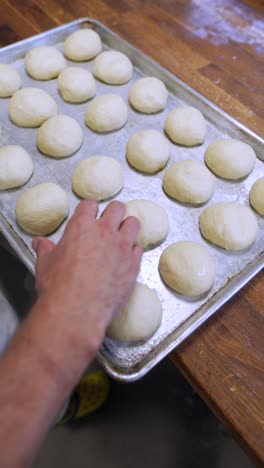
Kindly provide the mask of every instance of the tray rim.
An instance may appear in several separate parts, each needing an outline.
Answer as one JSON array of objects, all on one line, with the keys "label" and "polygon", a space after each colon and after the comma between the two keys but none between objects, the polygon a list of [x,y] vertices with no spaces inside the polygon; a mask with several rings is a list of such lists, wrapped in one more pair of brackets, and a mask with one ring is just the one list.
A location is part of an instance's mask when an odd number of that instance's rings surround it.
[{"label": "tray rim", "polygon": [[[210,317],[217,311],[264,267],[264,250],[241,271],[218,290],[209,300],[213,302],[210,308],[207,312],[201,312],[208,302],[204,304],[198,309],[165,339],[170,339],[171,343],[164,349],[155,354],[155,350],[151,358],[146,358],[146,364],[142,366],[139,370],[132,370],[135,368],[129,368],[120,372],[106,359],[103,353],[99,350],[97,357],[99,361],[112,377],[123,382],[132,382],[142,377],[197,329]],[[70,28],[86,23],[90,24],[102,29],[107,33],[110,34],[127,46],[141,58],[148,62],[152,66],[159,69],[169,79],[207,106],[243,133],[247,137],[251,138],[260,145],[264,145],[264,139],[259,135],[247,127],[203,95],[190,86],[139,49],[135,47],[116,33],[99,21],[95,19],[87,17],[83,17],[58,26],[0,48],[0,60],[2,55],[46,37],[53,33],[65,31]],[[0,231],[10,244],[18,256],[34,276],[35,270],[35,257],[33,256],[17,233],[11,229],[8,222],[0,211]],[[225,296],[221,295],[224,288],[227,292]]]},{"label": "tray rim", "polygon": [[[116,380],[123,382],[133,382],[141,378],[163,359],[167,356],[181,344],[212,316],[217,312],[219,312],[221,307],[223,306],[255,276],[264,268],[264,252],[263,252],[245,267],[247,268],[244,269],[236,275],[233,279],[229,280],[227,285],[223,285],[209,300],[215,302],[208,311],[204,313],[203,310],[207,303],[204,304],[198,309],[188,318],[183,323],[178,326],[176,330],[166,337],[166,339],[171,339],[171,344],[149,359],[147,358],[145,367],[142,366],[139,371],[130,371],[121,373],[108,363],[104,356],[99,350],[97,357],[99,361]],[[222,288],[228,289],[228,293],[223,297],[223,295],[221,298]],[[192,323],[197,315],[200,317],[192,324]],[[191,323],[189,327],[187,325]]]}]

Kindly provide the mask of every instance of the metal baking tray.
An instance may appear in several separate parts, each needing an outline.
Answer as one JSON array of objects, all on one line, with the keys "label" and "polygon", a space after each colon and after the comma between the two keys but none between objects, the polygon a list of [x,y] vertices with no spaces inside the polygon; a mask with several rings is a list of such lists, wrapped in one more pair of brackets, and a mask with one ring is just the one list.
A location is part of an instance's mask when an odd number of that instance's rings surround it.
[{"label": "metal baking tray", "polygon": [[[34,156],[35,172],[26,187],[0,192],[0,229],[18,255],[30,271],[34,272],[35,257],[31,247],[31,238],[20,229],[15,220],[15,204],[17,199],[25,189],[44,181],[54,181],[63,187],[69,195],[72,213],[79,200],[71,191],[71,174],[78,161],[87,156],[94,154],[108,155],[117,158],[123,166],[125,173],[125,187],[116,198],[122,201],[139,198],[150,199],[157,202],[167,210],[170,220],[170,231],[165,241],[160,246],[145,252],[138,280],[156,289],[162,303],[164,313],[161,326],[154,336],[145,343],[131,345],[118,343],[110,338],[106,338],[97,356],[111,376],[123,381],[131,381],[140,378],[211,316],[264,266],[264,218],[258,216],[259,230],[257,240],[250,249],[237,253],[231,253],[210,245],[201,237],[198,226],[199,215],[206,205],[221,201],[236,201],[249,205],[248,194],[253,182],[264,174],[263,156],[261,152],[263,147],[263,140],[173,75],[97,21],[84,18],[35,36],[4,48],[0,50],[0,63],[12,63],[22,76],[24,86],[36,86],[44,89],[52,95],[59,105],[60,112],[68,114],[78,120],[84,130],[85,138],[81,149],[71,157],[59,160],[42,156],[36,148],[36,129],[25,129],[17,127],[8,118],[8,99],[0,99],[0,119],[2,130],[1,146],[15,143],[23,146]],[[166,85],[170,93],[167,107],[163,112],[153,115],[144,115],[135,111],[129,106],[129,116],[127,124],[119,131],[99,135],[88,129],[84,123],[84,113],[87,103],[77,105],[65,103],[58,93],[56,79],[44,82],[32,80],[25,72],[23,57],[29,49],[38,45],[49,44],[55,45],[62,51],[63,42],[68,35],[79,28],[94,28],[100,35],[106,48],[118,49],[128,55],[134,64],[134,71],[132,79],[129,83],[121,86],[110,86],[97,81],[97,95],[111,92],[120,94],[127,102],[128,90],[132,83],[142,75],[151,75],[160,78]],[[244,181],[234,182],[217,179],[215,192],[211,200],[202,207],[189,207],[171,200],[163,193],[161,182],[164,170],[155,175],[147,176],[136,172],[129,167],[125,158],[125,147],[129,136],[139,129],[154,128],[162,131],[166,115],[173,108],[185,104],[193,105],[201,110],[208,122],[208,129],[205,143],[201,147],[188,148],[177,146],[171,143],[171,158],[169,164],[176,160],[190,158],[202,160],[205,148],[211,141],[223,136],[238,138],[253,146],[258,156],[255,169]],[[217,274],[213,289],[200,301],[187,301],[166,287],[161,280],[158,271],[158,263],[161,252],[170,244],[179,240],[194,240],[206,245],[216,261]],[[65,226],[65,222],[50,238],[56,242],[62,234]],[[91,71],[94,62],[74,63],[67,61],[74,66],[81,66]],[[107,203],[101,203],[100,210],[105,207]]]}]

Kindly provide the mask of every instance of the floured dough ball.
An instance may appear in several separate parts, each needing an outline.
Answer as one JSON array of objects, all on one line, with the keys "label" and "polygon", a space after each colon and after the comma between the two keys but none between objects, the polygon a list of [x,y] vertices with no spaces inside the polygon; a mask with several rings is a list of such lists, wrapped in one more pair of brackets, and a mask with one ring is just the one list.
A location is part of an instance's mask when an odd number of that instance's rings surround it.
[{"label": "floured dough ball", "polygon": [[127,142],[126,151],[127,160],[128,160],[130,164],[138,170],[147,173],[154,173],[162,169],[166,164],[170,156],[170,146],[168,141],[161,133],[156,130],[150,129],[139,131],[132,135]]},{"label": "floured dough ball", "polygon": [[140,221],[141,225],[136,241],[140,245],[146,249],[147,248],[153,247],[159,243],[167,236],[169,229],[169,221],[168,216],[165,209],[156,203],[149,200],[138,199],[140,200],[133,200],[125,202],[126,210],[125,218],[132,216],[136,217]]},{"label": "floured dough ball", "polygon": [[205,152],[204,160],[207,165],[216,175],[226,179],[235,180],[245,177],[251,172],[255,165],[256,157],[254,150],[247,144],[241,141],[233,139],[220,139],[209,144]]},{"label": "floured dough ball", "polygon": [[203,211],[200,216],[200,229],[204,238],[216,245],[228,250],[241,250],[247,248],[255,241],[258,230],[258,224],[255,216],[249,208],[243,204],[231,202],[220,202],[210,206]]},{"label": "floured dough ball", "polygon": [[80,103],[86,101],[91,98],[95,96],[96,90],[96,86],[95,81],[91,73],[84,69],[77,67],[68,67],[61,72],[58,78],[58,88],[60,91],[64,100],[68,102],[75,103]]},{"label": "floured dough ball", "polygon": [[85,121],[87,126],[93,130],[99,132],[107,132],[119,129],[126,123],[127,119],[127,107],[123,99],[119,95],[111,94],[107,94],[96,97],[87,108],[85,114]]},{"label": "floured dough ball", "polygon": [[0,190],[13,188],[18,187],[24,184],[31,176],[33,172],[33,162],[31,157],[27,151],[23,147],[16,145],[8,145],[0,148]]},{"label": "floured dough ball", "polygon": [[0,64],[0,98],[11,97],[22,85],[22,81],[19,74],[16,70],[15,68],[10,65],[6,64]]},{"label": "floured dough ball", "polygon": [[143,77],[138,80],[130,87],[129,92],[129,101],[132,106],[137,110],[143,113],[155,113],[163,110],[166,106],[168,95],[167,89],[162,81],[154,77]]},{"label": "floured dough ball", "polygon": [[96,57],[94,62],[93,75],[100,80],[108,84],[119,85],[123,84],[127,82],[131,79],[133,71],[133,67],[131,62],[128,57],[124,54],[120,52],[116,51],[105,51]]},{"label": "floured dough ball", "polygon": [[214,188],[214,177],[204,165],[198,161],[190,160],[185,160],[174,163],[170,166],[163,177],[163,182],[162,180],[163,187],[166,193],[173,198],[184,203],[194,204],[194,205],[206,202],[212,195]]},{"label": "floured dough ball", "polygon": [[102,48],[102,43],[100,37],[96,32],[91,29],[82,29],[73,33],[65,40],[64,47],[64,56],[71,60],[79,62],[89,60],[93,58],[101,52]]},{"label": "floured dough ball", "polygon": [[32,49],[26,54],[25,59],[25,67],[27,72],[33,79],[40,80],[49,80],[57,77],[59,74],[67,65],[66,61],[62,54],[59,50],[52,46],[40,46]]},{"label": "floured dough ball", "polygon": [[253,184],[253,185],[250,191],[250,202],[253,207],[260,215],[264,216],[264,177],[263,177],[259,179]]},{"label": "floured dough ball", "polygon": [[94,199],[98,201],[107,199],[115,195],[122,189],[124,182],[123,172],[120,163],[111,157],[99,156],[91,156],[83,160],[76,166],[72,176],[72,186],[75,193],[81,197],[87,199]]},{"label": "floured dough ball", "polygon": [[187,296],[193,297],[202,295],[212,287],[215,277],[215,265],[213,260],[207,249],[198,243],[189,241],[180,241],[170,245],[164,250],[160,258],[159,265],[159,270],[163,280],[170,287],[177,292]]},{"label": "floured dough ball", "polygon": [[206,130],[206,122],[201,112],[197,109],[193,107],[182,107],[172,110],[168,115],[165,122],[165,130],[168,135],[171,139],[175,143],[187,146],[193,146],[202,144],[204,142]]},{"label": "floured dough ball", "polygon": [[49,119],[38,129],[37,136],[37,145],[41,152],[49,156],[60,158],[69,156],[76,152],[81,146],[83,139],[83,132],[81,127],[77,121],[69,116],[60,114]]},{"label": "floured dough ball", "polygon": [[58,110],[58,106],[51,96],[43,90],[39,88],[23,88],[15,93],[12,97],[9,104],[9,115],[12,121],[19,126],[24,127],[38,127],[49,118],[57,114]]},{"label": "floured dough ball", "polygon": [[154,334],[161,324],[162,316],[162,307],[156,291],[141,283],[136,282],[134,289],[127,304],[124,308],[114,319],[107,330],[107,334],[113,338],[122,341],[136,341],[145,340]]},{"label": "floured dough ball", "polygon": [[69,211],[69,203],[68,198],[64,190],[54,183],[50,183],[42,183],[27,190],[18,198],[16,205],[16,218],[19,225],[27,232],[34,235],[47,235],[54,231],[68,215]]}]

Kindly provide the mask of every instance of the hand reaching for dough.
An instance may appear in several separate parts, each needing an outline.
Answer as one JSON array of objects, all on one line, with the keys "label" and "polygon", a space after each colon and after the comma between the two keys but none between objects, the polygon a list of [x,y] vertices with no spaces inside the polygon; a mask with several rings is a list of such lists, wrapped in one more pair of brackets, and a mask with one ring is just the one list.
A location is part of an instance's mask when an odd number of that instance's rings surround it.
[{"label": "hand reaching for dough", "polygon": [[0,386],[0,406],[1,416],[0,439],[0,466],[29,467],[44,438],[66,400],[86,368],[94,357],[103,339],[106,328],[128,299],[132,290],[139,268],[142,255],[142,247],[133,245],[141,225],[135,217],[129,217],[124,220],[125,207],[122,203],[115,201],[109,204],[100,218],[96,220],[98,206],[96,202],[85,200],[79,204],[67,226],[64,234],[56,246],[46,238],[35,238],[32,244],[37,253],[36,282],[39,298],[13,339],[0,363],[0,380],[6,384]]},{"label": "hand reaching for dough", "polygon": [[109,204],[100,218],[96,220],[98,206],[96,202],[91,200],[85,200],[79,204],[67,226],[64,234],[56,246],[46,238],[35,238],[32,243],[37,254],[36,275],[36,286],[40,297],[58,304],[57,312],[58,318],[57,324],[66,332],[76,330],[78,338],[86,340],[87,329],[95,339],[94,346],[99,347],[104,336],[105,330],[115,315],[127,302],[137,276],[143,251],[140,246],[134,245],[140,226],[139,220],[131,216],[123,221],[126,207],[120,202],[114,201]]}]

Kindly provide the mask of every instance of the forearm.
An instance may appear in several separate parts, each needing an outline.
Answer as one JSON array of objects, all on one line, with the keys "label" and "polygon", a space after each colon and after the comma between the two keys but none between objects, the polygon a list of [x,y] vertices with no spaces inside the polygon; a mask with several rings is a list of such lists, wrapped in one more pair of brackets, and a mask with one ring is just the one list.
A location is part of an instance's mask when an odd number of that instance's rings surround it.
[{"label": "forearm", "polygon": [[111,202],[97,220],[98,204],[91,200],[85,200],[78,205],[61,238],[56,247],[48,238],[35,238],[32,244],[37,253],[36,274],[36,283],[40,298],[15,337],[0,364],[0,413],[1,417],[0,432],[0,468],[24,468],[29,466],[37,452],[46,434],[66,399],[100,346],[106,329],[116,313],[120,311],[128,299],[137,276],[143,251],[135,242],[140,226],[137,218],[129,217],[124,220],[125,206],[118,201]]},{"label": "forearm", "polygon": [[64,322],[57,319],[60,313],[62,317],[68,312],[64,309],[73,305],[60,304],[45,298],[40,298],[14,338],[0,364],[1,385],[0,390],[0,412],[1,416],[0,435],[0,466],[7,468],[22,468],[29,466],[56,416],[86,367],[93,358],[102,337],[100,333],[95,330],[87,330],[85,334],[79,332],[82,328],[73,321],[72,328],[65,330],[57,325]]}]

